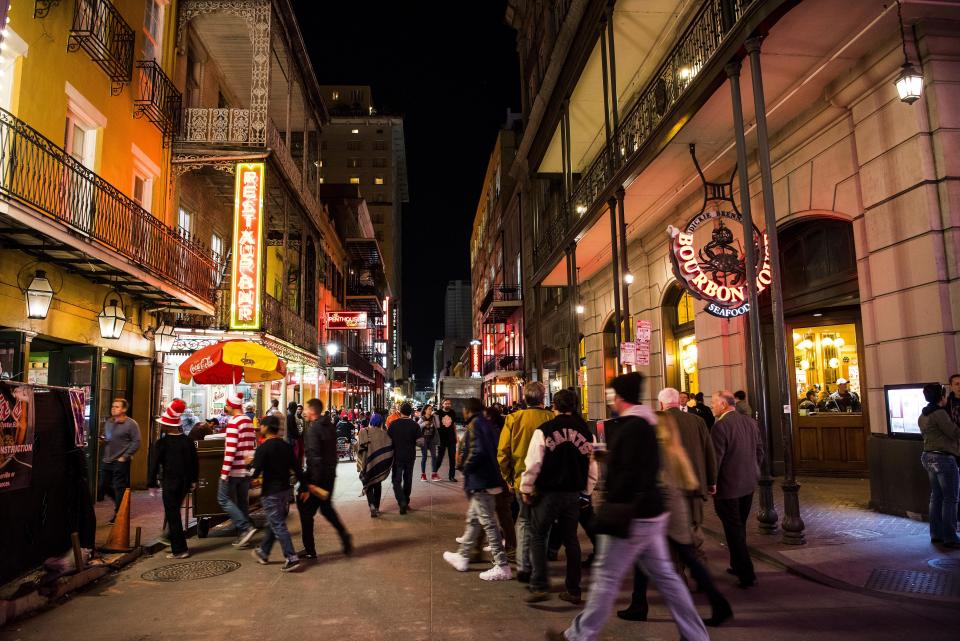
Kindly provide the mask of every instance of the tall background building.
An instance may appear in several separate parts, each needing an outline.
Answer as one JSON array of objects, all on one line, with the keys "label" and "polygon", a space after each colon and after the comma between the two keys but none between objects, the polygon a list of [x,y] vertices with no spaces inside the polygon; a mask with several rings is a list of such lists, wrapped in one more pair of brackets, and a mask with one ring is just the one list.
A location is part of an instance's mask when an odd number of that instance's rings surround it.
[{"label": "tall background building", "polygon": [[464,338],[469,339],[473,337],[472,322],[471,285],[469,281],[455,280],[449,282],[446,289],[445,298],[444,338]]},{"label": "tall background building", "polygon": [[401,264],[402,208],[409,200],[403,118],[399,116],[380,114],[374,105],[370,86],[359,85],[339,86],[320,86],[320,93],[332,117],[321,133],[320,181],[325,184],[336,183],[357,185],[368,206],[377,241],[383,254],[386,279],[393,296],[387,310],[390,331],[388,365],[393,368],[394,382],[405,381],[409,376],[409,359],[404,359],[400,307],[403,303]]}]

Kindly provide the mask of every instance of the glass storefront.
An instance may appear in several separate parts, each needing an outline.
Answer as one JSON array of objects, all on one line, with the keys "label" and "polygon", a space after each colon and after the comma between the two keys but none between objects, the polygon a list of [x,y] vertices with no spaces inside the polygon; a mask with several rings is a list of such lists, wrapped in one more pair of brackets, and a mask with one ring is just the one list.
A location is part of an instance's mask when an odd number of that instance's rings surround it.
[{"label": "glass storefront", "polygon": [[794,328],[792,332],[795,383],[799,415],[805,416],[823,412],[862,413],[860,370],[858,355],[858,339],[855,324],[849,323],[814,327]]}]

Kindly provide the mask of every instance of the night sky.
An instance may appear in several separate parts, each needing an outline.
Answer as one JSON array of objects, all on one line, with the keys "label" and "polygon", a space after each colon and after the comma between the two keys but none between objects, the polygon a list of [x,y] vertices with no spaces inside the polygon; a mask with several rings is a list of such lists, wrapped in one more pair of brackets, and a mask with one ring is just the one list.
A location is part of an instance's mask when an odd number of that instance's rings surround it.
[{"label": "night sky", "polygon": [[514,31],[504,23],[506,0],[474,0],[454,4],[436,1],[396,2],[381,1],[323,2],[316,0],[294,0],[302,32],[320,84],[371,84],[375,104],[381,112],[404,115],[410,200],[403,213],[403,326],[406,340],[413,348],[414,371],[419,382],[431,380],[433,341],[443,334],[443,294],[448,280],[469,278],[469,237],[486,167],[499,128],[505,122],[507,109],[520,110],[518,65]]}]

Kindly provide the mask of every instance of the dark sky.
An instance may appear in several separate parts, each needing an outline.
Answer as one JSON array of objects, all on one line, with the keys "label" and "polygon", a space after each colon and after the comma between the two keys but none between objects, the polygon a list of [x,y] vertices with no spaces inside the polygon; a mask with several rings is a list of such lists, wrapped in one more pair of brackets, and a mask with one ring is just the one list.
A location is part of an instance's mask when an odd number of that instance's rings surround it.
[{"label": "dark sky", "polygon": [[469,279],[469,238],[486,166],[499,127],[505,122],[507,108],[519,111],[519,75],[514,33],[503,21],[507,0],[474,0],[452,3],[433,0],[328,2],[317,0],[294,0],[302,32],[320,84],[371,84],[375,103],[382,112],[404,114],[410,200],[403,212],[403,330],[413,349],[414,370],[419,381],[431,380],[433,341],[443,334],[443,296],[447,280]]}]

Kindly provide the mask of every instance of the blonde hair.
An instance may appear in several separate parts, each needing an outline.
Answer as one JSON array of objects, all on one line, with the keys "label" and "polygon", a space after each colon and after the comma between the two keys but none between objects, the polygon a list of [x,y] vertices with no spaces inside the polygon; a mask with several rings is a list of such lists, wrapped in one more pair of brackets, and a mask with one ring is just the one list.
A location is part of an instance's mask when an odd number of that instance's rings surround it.
[{"label": "blonde hair", "polygon": [[700,483],[680,439],[679,427],[675,417],[666,412],[657,412],[659,419],[657,423],[657,433],[662,457],[661,468],[662,480],[667,484],[681,490],[690,491],[699,487]]}]

